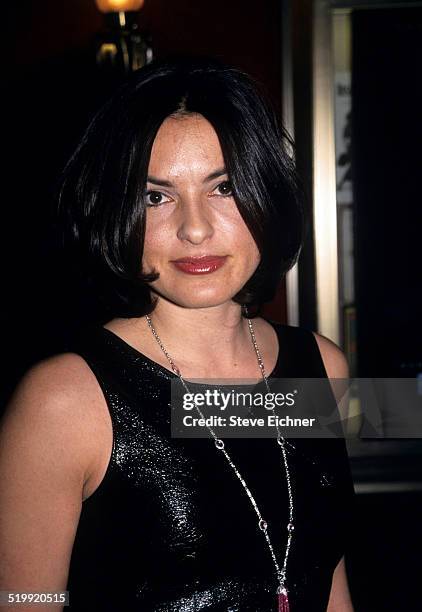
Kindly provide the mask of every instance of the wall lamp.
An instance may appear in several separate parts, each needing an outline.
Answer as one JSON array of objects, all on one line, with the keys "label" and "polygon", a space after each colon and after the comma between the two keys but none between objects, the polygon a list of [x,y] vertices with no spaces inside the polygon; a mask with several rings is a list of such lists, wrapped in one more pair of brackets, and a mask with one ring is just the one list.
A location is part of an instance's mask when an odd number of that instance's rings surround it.
[{"label": "wall lamp", "polygon": [[95,0],[98,9],[104,14],[106,29],[101,35],[97,46],[96,57],[97,65],[102,69],[116,73],[128,74],[140,68],[152,60],[152,50],[148,36],[140,32],[137,21],[138,13],[144,4],[144,0]]}]

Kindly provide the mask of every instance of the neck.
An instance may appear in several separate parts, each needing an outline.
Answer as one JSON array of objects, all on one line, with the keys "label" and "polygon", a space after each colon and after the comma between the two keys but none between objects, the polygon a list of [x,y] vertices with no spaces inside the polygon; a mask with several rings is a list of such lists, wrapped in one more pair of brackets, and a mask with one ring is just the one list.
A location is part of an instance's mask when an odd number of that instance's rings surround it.
[{"label": "neck", "polygon": [[[242,316],[240,305],[231,302],[210,308],[183,308],[164,300],[158,303],[150,318],[154,329],[165,349],[184,376],[195,378],[211,377],[218,378],[229,378],[233,377],[254,378],[261,377],[247,319]],[[108,323],[109,328],[131,345],[151,359],[168,368],[169,363],[150,329],[146,317],[118,318]],[[267,373],[273,371],[279,352],[278,338],[273,326],[260,317],[254,319],[253,324],[257,345]]]},{"label": "neck", "polygon": [[209,361],[221,362],[222,358],[229,363],[237,362],[242,351],[251,349],[251,341],[246,319],[241,314],[241,306],[233,302],[207,308],[187,309],[159,299],[156,307],[150,316],[155,329],[169,352],[172,346],[175,356],[177,351],[179,358],[186,356],[186,360],[192,363],[204,361],[204,354]]}]

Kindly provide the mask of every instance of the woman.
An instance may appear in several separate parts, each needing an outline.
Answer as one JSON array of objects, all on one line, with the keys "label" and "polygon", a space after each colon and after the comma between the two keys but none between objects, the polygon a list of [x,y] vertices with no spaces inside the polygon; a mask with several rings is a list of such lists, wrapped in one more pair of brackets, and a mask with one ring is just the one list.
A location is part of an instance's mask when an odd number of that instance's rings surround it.
[{"label": "woman", "polygon": [[344,440],[226,439],[177,439],[170,436],[170,383],[181,376],[189,389],[189,379],[303,377],[347,377],[347,367],[343,354],[330,340],[309,331],[273,323],[250,312],[273,297],[280,278],[295,263],[302,241],[302,211],[294,170],[286,150],[287,140],[268,106],[249,76],[213,61],[187,60],[153,65],[138,71],[94,119],[65,171],[60,196],[61,221],[75,246],[73,256],[89,270],[97,291],[111,316],[104,326],[84,330],[71,351],[46,359],[29,370],[16,389],[3,422],[0,470],[3,490],[1,505],[1,589],[43,591],[69,590],[71,610],[178,610],[264,611],[271,610],[352,612],[343,558],[353,492]]}]

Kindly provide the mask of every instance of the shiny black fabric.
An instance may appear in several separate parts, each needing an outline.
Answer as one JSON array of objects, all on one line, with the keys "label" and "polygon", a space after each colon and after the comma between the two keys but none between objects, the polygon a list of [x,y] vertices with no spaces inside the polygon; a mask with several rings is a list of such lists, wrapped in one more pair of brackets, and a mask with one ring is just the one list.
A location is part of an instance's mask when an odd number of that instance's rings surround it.
[{"label": "shiny black fabric", "polygon": [[[107,329],[99,327],[85,332],[72,349],[85,359],[95,374],[105,396],[113,423],[113,449],[106,474],[98,489],[84,502],[72,554],[68,586],[71,610],[166,612],[180,611],[247,612],[273,612],[277,610],[275,570],[263,533],[257,529],[257,517],[245,492],[223,455],[206,439],[177,439],[170,436],[170,382],[174,374],[149,359]],[[288,583],[291,612],[326,612],[333,570],[345,551],[353,498],[353,489],[344,439],[295,439],[288,442],[288,454],[295,499],[295,531],[288,564]],[[280,450],[275,439],[226,439],[226,448],[252,491],[263,516],[268,523],[271,540],[281,566],[284,556],[288,517],[288,497]],[[310,331],[273,323],[279,338],[279,356],[272,377],[322,377],[326,374],[316,342]]]}]

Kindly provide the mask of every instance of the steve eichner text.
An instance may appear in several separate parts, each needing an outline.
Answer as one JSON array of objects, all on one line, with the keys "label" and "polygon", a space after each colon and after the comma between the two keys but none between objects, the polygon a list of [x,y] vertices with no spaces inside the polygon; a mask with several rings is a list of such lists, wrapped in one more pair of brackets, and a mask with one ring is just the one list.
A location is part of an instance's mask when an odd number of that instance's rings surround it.
[{"label": "steve eichner text", "polygon": [[242,417],[231,415],[228,420],[225,417],[213,415],[206,418],[198,418],[191,415],[187,415],[183,417],[183,425],[186,427],[263,427],[267,426],[272,427],[277,426],[285,428],[292,427],[311,427],[316,423],[316,418],[291,418],[290,416],[280,417],[273,415],[268,415],[266,419],[260,418],[254,418]]},{"label": "steve eichner text", "polygon": [[185,393],[183,396],[183,408],[186,410],[192,410],[196,406],[200,407],[207,406],[213,406],[225,411],[228,406],[264,406],[267,410],[272,410],[277,406],[292,406],[295,402],[294,396],[296,391],[284,394],[282,393],[264,393],[238,392],[233,389],[227,393],[216,389],[212,390],[208,389],[204,392],[200,393]]}]

